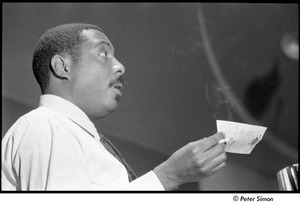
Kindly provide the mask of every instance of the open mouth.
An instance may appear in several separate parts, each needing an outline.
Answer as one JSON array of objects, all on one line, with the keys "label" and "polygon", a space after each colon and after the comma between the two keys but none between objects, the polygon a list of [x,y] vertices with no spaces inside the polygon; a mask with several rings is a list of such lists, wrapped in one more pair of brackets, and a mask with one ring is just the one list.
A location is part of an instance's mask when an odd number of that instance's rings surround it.
[{"label": "open mouth", "polygon": [[114,87],[117,92],[117,95],[120,96],[122,96],[121,90],[123,89],[124,85],[124,81],[121,77],[111,82],[110,85],[113,89]]},{"label": "open mouth", "polygon": [[121,90],[123,87],[123,85],[121,84],[116,84],[111,87],[115,88],[116,92],[117,92],[117,96],[120,96],[118,97],[122,96]]},{"label": "open mouth", "polygon": [[121,85],[114,85],[113,87],[119,90],[121,90],[123,86]]}]

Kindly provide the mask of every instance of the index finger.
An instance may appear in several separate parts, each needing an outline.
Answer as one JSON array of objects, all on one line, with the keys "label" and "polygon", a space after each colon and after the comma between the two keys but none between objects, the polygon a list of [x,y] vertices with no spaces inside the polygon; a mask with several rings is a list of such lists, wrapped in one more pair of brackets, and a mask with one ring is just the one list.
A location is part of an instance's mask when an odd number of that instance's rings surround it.
[{"label": "index finger", "polygon": [[216,145],[217,145],[220,140],[225,138],[225,133],[221,132],[219,132],[215,134],[205,139],[206,140],[202,143],[204,143],[205,151]]}]

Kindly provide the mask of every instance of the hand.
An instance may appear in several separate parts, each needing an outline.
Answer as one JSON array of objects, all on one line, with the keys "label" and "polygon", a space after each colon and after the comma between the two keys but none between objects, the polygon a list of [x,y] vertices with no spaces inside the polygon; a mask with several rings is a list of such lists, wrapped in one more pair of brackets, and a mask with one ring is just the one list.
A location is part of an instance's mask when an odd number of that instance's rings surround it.
[{"label": "hand", "polygon": [[154,172],[157,176],[166,190],[171,190],[180,185],[185,183],[198,181],[216,172],[225,166],[225,162],[227,158],[224,150],[225,146],[223,143],[217,143],[224,138],[224,134],[220,133],[216,133],[216,134],[209,137],[188,144],[172,154],[170,158],[166,161],[154,169]]}]

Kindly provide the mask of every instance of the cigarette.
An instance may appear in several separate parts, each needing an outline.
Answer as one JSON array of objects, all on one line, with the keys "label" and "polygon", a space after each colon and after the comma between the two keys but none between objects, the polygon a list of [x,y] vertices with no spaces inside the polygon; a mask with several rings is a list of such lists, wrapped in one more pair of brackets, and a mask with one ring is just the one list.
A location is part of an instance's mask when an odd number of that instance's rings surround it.
[{"label": "cigarette", "polygon": [[228,138],[226,139],[222,139],[217,143],[221,144],[219,143],[225,143],[225,144],[230,141],[229,140]]}]

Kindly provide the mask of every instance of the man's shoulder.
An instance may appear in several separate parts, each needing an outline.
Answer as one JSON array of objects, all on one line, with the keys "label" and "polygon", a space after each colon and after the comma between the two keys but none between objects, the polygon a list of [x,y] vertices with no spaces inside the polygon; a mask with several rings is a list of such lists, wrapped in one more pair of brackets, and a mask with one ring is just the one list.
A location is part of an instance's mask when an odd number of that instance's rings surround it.
[{"label": "man's shoulder", "polygon": [[40,123],[53,122],[60,121],[56,118],[59,118],[60,115],[56,112],[52,110],[45,107],[39,107],[25,114],[18,119],[22,119],[28,123],[31,124],[39,125]]},{"label": "man's shoulder", "polygon": [[[10,146],[19,148],[21,143],[25,141],[24,139],[30,138],[30,140],[31,140],[36,137],[36,133],[40,130],[42,130],[37,122],[41,122],[44,120],[41,120],[42,116],[40,115],[41,113],[39,109],[35,109],[18,118],[15,123],[11,126],[2,139],[2,149],[7,148],[8,150]],[[14,152],[16,151],[15,149]]]},{"label": "man's shoulder", "polygon": [[18,119],[10,128],[2,139],[2,148],[5,147],[9,144],[13,143],[13,147],[18,147],[19,152],[25,152],[34,147],[42,147],[46,149],[51,145],[51,141],[56,137],[62,136],[66,136],[67,132],[63,122],[61,122],[65,119],[59,117],[59,115],[53,111],[47,108],[39,107],[25,114]]},{"label": "man's shoulder", "polygon": [[58,124],[59,120],[55,118],[55,112],[54,114],[51,110],[41,107],[39,107],[21,116],[10,128],[7,132],[4,137],[14,136],[16,138],[22,137],[27,134],[30,133],[28,136],[34,137],[37,134],[43,133],[44,137],[47,133],[50,133],[52,128],[54,124]]},{"label": "man's shoulder", "polygon": [[47,118],[51,112],[50,110],[43,107],[39,107],[37,108],[32,110],[20,117],[23,118],[21,117],[26,118]]}]

